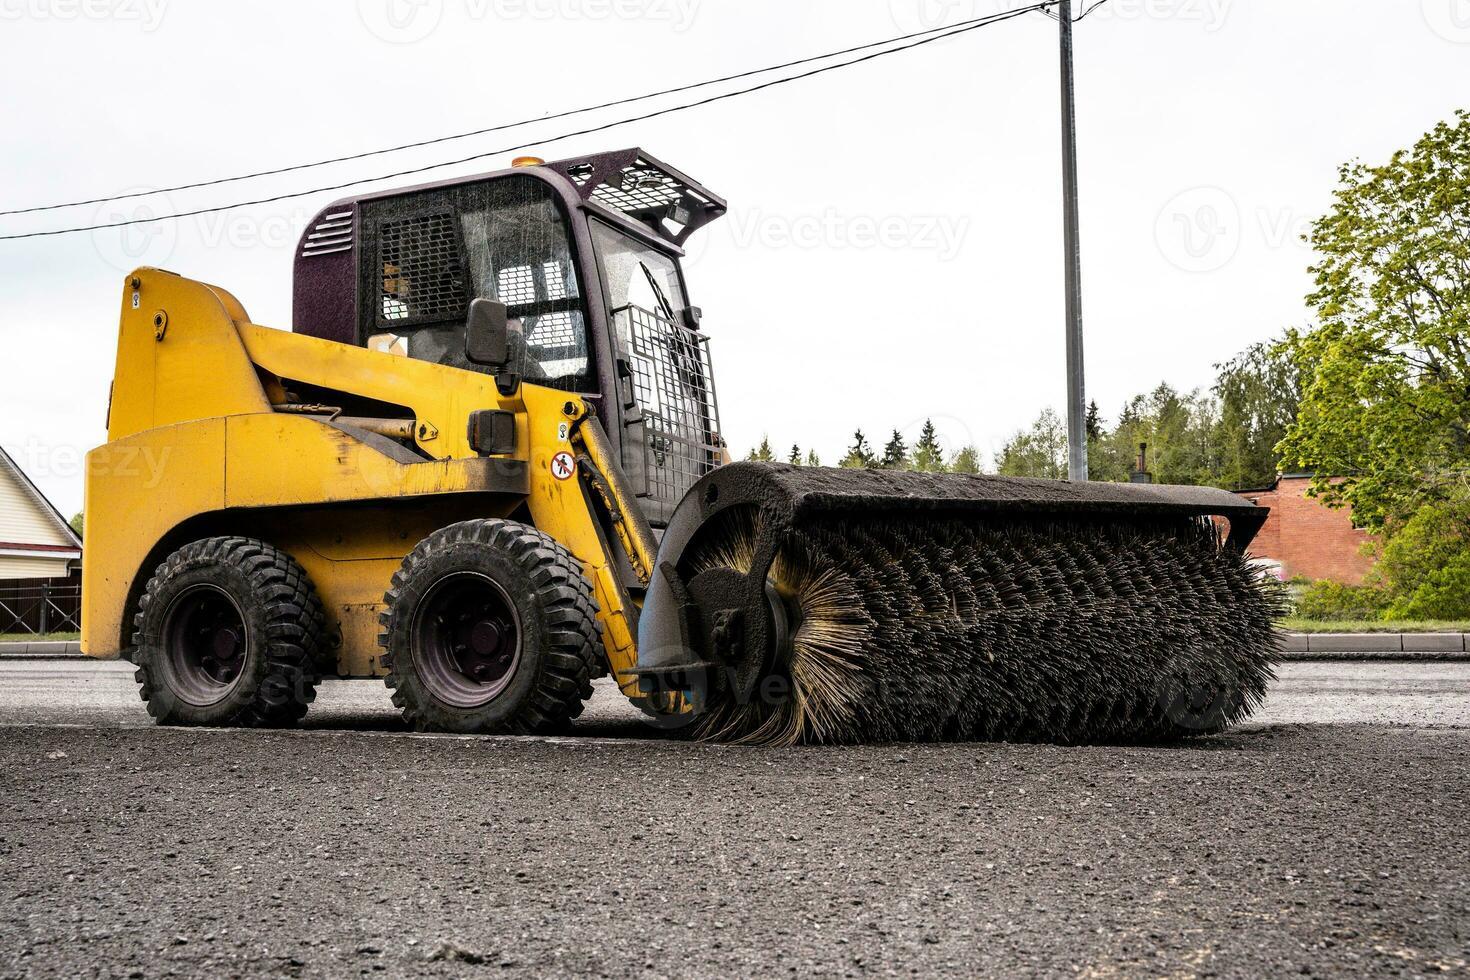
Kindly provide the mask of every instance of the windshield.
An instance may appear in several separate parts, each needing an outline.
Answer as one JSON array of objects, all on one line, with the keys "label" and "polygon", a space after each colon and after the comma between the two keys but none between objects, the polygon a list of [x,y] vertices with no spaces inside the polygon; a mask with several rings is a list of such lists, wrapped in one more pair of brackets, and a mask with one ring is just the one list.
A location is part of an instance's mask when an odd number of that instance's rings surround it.
[{"label": "windshield", "polygon": [[592,221],[593,236],[602,262],[604,277],[613,313],[629,306],[635,306],[676,322],[688,304],[675,260],[665,253],[599,221]]},{"label": "windshield", "polygon": [[369,347],[471,370],[488,370],[469,363],[464,354],[464,316],[470,297],[487,297],[504,303],[511,319],[521,322],[522,334],[513,339],[512,368],[531,383],[573,391],[594,391],[580,283],[566,225],[553,193],[543,182],[525,177],[511,177],[457,190],[453,201],[442,199],[435,208],[405,216],[390,213],[377,225],[383,288],[375,325],[368,338]]}]

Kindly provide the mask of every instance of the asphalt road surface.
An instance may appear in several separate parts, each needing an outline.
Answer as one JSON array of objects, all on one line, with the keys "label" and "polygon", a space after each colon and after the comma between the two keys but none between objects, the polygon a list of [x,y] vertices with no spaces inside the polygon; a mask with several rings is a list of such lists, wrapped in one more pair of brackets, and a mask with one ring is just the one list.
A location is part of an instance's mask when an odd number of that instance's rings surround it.
[{"label": "asphalt road surface", "polygon": [[407,735],[376,684],[327,684],[304,732],[168,730],[150,726],[124,665],[0,661],[0,977],[18,976],[705,975],[1023,974],[1104,976],[1465,975],[1470,972],[1470,665],[1288,665],[1263,714],[1232,733],[1165,748],[986,745],[875,746],[837,749],[737,749],[686,744],[651,732],[604,687],[575,735],[547,740]]}]

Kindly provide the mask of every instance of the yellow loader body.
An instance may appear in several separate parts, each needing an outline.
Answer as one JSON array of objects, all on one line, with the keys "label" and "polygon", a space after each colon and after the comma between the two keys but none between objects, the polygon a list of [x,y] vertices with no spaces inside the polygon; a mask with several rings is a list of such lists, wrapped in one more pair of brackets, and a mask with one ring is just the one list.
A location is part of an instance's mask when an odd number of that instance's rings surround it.
[{"label": "yellow loader body", "polygon": [[[155,269],[139,269],[124,289],[116,371],[108,419],[108,442],[87,457],[86,496],[88,540],[83,563],[83,651],[91,657],[114,657],[131,645],[136,602],[154,567],[179,544],[211,534],[246,534],[272,542],[299,562],[317,588],[337,643],[336,670],[339,677],[379,677],[378,617],[393,571],[423,537],[457,520],[506,516],[525,506],[533,523],[578,556],[596,590],[609,666],[618,673],[634,668],[637,654],[626,611],[580,483],[551,475],[557,454],[583,452],[572,443],[572,426],[587,413],[580,397],[524,383],[508,397],[485,375],[253,325],[241,304],[226,291]],[[389,440],[366,430],[288,411],[279,378],[319,385],[411,409],[415,442],[426,458],[412,459]],[[469,446],[464,420],[472,411],[489,408],[515,413],[516,451],[504,456],[480,457]],[[637,681],[628,676],[621,685],[632,696]]]}]

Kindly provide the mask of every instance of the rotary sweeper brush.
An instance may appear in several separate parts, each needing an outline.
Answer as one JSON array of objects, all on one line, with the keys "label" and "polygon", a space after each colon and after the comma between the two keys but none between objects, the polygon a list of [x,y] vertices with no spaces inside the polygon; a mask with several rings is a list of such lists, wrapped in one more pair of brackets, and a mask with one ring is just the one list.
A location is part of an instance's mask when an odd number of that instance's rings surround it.
[{"label": "rotary sweeper brush", "polygon": [[726,210],[721,198],[640,150],[627,150],[356,198],[330,205],[309,226],[296,257],[294,333],[256,326],[229,292],[152,268],[135,271],[125,285],[107,444],[88,455],[83,647],[89,655],[132,658],[149,712],[162,723],[288,725],[304,715],[322,676],[383,678],[408,723],[422,730],[534,733],[564,728],[604,674],[660,725],[713,740],[767,744],[939,739],[1140,740],[1214,731],[1246,715],[1262,700],[1276,646],[1273,602],[1244,557],[1267,512],[1223,491],[725,463],[706,335],[679,263],[688,237]]}]

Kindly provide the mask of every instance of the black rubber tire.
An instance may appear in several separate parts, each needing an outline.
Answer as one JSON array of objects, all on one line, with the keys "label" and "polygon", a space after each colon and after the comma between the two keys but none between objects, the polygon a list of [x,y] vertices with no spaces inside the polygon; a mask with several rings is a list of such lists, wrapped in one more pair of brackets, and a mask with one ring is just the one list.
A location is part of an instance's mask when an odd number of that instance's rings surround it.
[{"label": "black rubber tire", "polygon": [[[325,618],[319,598],[306,573],[292,557],[262,541],[241,537],[216,537],[193,542],[178,549],[160,565],[148,583],[134,619],[134,662],[141,695],[151,716],[162,724],[257,727],[289,726],[302,719],[321,679],[318,659],[324,644]],[[169,616],[182,597],[207,590],[227,596],[244,622],[245,638],[239,675],[214,703],[200,704],[179,680],[166,636],[172,634]]]},{"label": "black rubber tire", "polygon": [[[591,679],[603,658],[597,600],[577,558],[552,538],[522,523],[488,518],[444,527],[421,542],[401,564],[386,595],[379,641],[384,650],[385,682],[409,727],[419,731],[498,734],[547,734],[564,730],[579,714],[592,694]],[[438,584],[468,573],[490,579],[514,607],[519,639],[517,659],[502,689],[482,705],[457,706],[436,695],[415,655],[416,618],[425,599]]]}]

